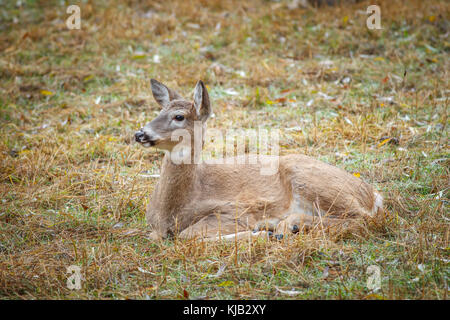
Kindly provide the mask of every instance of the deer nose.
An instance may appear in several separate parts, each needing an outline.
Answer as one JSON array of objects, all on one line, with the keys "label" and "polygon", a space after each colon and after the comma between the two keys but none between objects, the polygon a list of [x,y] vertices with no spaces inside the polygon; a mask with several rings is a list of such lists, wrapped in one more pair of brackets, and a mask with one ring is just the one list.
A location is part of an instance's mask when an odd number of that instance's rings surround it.
[{"label": "deer nose", "polygon": [[137,142],[141,142],[143,137],[145,136],[145,133],[141,131],[137,131],[135,134],[135,139]]}]

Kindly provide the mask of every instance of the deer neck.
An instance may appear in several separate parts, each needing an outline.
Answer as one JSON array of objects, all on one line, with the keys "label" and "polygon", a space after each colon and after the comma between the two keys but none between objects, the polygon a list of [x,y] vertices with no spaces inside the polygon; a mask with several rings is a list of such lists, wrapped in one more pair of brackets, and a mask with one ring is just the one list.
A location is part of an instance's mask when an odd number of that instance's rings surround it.
[{"label": "deer neck", "polygon": [[[157,226],[160,232],[163,236],[176,230],[182,228],[186,221],[189,220],[189,212],[183,211],[195,197],[194,192],[198,188],[196,176],[197,165],[201,152],[195,152],[196,147],[191,149],[191,157],[194,161],[188,163],[175,164],[172,159],[171,152],[166,152],[162,163],[160,179],[152,195],[151,203],[153,215],[153,219],[152,224]],[[201,150],[202,144],[199,149]]]},{"label": "deer neck", "polygon": [[169,153],[164,156],[158,188],[155,201],[159,204],[161,212],[170,216],[177,212],[187,203],[192,199],[192,193],[194,188],[196,165],[194,164],[174,164],[171,159]]}]

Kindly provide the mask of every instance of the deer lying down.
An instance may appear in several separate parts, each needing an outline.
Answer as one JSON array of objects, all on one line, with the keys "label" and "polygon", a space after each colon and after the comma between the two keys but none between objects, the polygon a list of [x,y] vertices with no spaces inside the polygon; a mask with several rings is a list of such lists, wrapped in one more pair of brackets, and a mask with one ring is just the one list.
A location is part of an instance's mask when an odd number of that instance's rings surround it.
[{"label": "deer lying down", "polygon": [[[183,163],[177,165],[171,160],[170,153],[165,153],[160,178],[152,194],[146,216],[147,221],[152,229],[151,239],[161,239],[176,234],[181,238],[191,238],[196,237],[208,240],[244,238],[263,235],[268,231],[283,234],[317,226],[326,227],[348,221],[359,217],[374,216],[383,207],[383,198],[369,184],[339,168],[319,161],[304,155],[291,155],[278,157],[278,171],[272,175],[261,175],[260,164],[239,164],[235,161],[230,164]],[[156,147],[171,152],[179,142],[171,140],[172,133],[178,129],[185,129],[194,138],[194,122],[201,121],[202,125],[201,133],[202,145],[205,137],[207,120],[212,112],[208,92],[202,81],[198,82],[195,88],[193,102],[183,99],[178,93],[152,78],[151,85],[153,96],[162,108],[160,114],[135,133],[135,140],[145,147]],[[194,146],[190,152],[194,155]]]}]

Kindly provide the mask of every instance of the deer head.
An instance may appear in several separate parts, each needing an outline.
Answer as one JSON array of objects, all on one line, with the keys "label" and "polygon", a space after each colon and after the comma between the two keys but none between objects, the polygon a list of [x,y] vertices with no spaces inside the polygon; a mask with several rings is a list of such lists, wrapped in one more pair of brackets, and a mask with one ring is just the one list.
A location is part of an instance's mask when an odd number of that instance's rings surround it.
[{"label": "deer head", "polygon": [[197,82],[194,92],[194,99],[192,102],[183,98],[176,92],[154,79],[151,79],[151,87],[153,96],[162,109],[158,116],[135,133],[135,140],[145,147],[153,146],[162,149],[170,151],[177,145],[179,141],[172,139],[174,132],[181,129],[186,130],[193,139],[194,135],[194,123],[201,120],[202,126],[202,140],[204,139],[206,128],[206,122],[211,114],[211,109],[209,97],[206,87],[201,80]]}]

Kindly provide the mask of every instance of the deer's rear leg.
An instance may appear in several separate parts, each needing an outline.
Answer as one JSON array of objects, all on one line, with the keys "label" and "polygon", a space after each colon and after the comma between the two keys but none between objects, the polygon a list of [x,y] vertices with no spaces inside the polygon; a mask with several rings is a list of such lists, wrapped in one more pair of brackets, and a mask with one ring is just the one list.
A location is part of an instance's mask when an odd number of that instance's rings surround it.
[{"label": "deer's rear leg", "polygon": [[264,231],[270,232],[274,232],[280,222],[280,219],[278,218],[269,218],[267,219],[261,220],[255,223],[253,230],[253,232]]},{"label": "deer's rear leg", "polygon": [[294,213],[279,222],[275,230],[275,237],[280,240],[284,235],[288,235],[294,233],[302,232],[306,232],[312,229],[317,228],[328,228],[334,226],[340,225],[346,221],[343,219],[337,219],[333,218],[325,217],[314,216],[302,213]]}]

